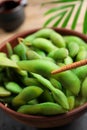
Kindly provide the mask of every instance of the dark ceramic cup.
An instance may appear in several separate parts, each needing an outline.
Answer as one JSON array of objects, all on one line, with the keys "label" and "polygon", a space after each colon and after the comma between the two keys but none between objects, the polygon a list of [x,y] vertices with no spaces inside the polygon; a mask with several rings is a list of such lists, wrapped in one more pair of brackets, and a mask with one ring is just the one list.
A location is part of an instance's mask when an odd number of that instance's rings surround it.
[{"label": "dark ceramic cup", "polygon": [[8,0],[4,0],[4,1],[0,3],[0,28],[1,28],[8,32],[11,31],[13,31],[17,29],[24,21],[25,17],[24,8],[21,4],[20,0],[18,1],[10,0],[6,1]]}]

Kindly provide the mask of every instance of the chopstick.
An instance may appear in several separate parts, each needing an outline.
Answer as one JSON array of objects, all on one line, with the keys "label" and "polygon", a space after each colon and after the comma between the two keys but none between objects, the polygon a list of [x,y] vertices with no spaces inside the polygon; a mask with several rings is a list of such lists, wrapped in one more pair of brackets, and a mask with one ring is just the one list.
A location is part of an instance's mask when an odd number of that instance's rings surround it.
[{"label": "chopstick", "polygon": [[66,65],[56,70],[54,70],[50,73],[52,74],[55,74],[69,70],[82,66],[87,64],[87,59],[79,61],[78,61],[71,64]]}]

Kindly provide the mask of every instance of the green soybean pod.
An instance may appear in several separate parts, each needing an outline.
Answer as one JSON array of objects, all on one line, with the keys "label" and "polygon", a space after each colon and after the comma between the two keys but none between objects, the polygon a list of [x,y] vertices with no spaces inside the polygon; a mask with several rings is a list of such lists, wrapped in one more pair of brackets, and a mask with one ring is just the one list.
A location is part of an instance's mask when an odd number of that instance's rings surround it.
[{"label": "green soybean pod", "polygon": [[[59,73],[58,79],[64,88],[68,89],[70,91],[75,95],[79,95],[78,94],[80,91],[81,85],[81,81],[80,80],[75,73],[70,70],[67,70],[69,71]],[[56,76],[56,75],[55,74],[55,76]]]},{"label": "green soybean pod", "polygon": [[62,48],[55,50],[49,53],[48,56],[53,58],[55,61],[56,59],[56,61],[65,59],[68,55],[68,50],[65,48]]},{"label": "green soybean pod", "polygon": [[71,96],[67,97],[69,104],[69,110],[70,110],[74,109],[75,105],[75,96]]},{"label": "green soybean pod", "polygon": [[22,81],[24,85],[29,86],[41,86],[41,85],[36,79],[31,77],[26,77],[26,76],[22,78]]},{"label": "green soybean pod", "polygon": [[73,71],[78,77],[82,82],[87,75],[87,65],[84,66],[80,67],[79,67],[73,70]]},{"label": "green soybean pod", "polygon": [[24,41],[25,45],[30,45],[34,39],[39,38],[47,38],[47,40],[50,36],[50,34],[53,30],[49,28],[43,28],[39,30],[38,30],[32,34],[31,34],[24,38]]},{"label": "green soybean pod", "polygon": [[7,54],[3,52],[0,52],[0,57],[7,57]]},{"label": "green soybean pod", "polygon": [[46,103],[42,103],[34,105],[24,105],[18,108],[17,112],[27,114],[40,115],[53,115],[60,114],[68,112],[58,104],[50,102],[44,102]]},{"label": "green soybean pod", "polygon": [[33,50],[29,50],[31,49],[27,50],[26,55],[27,59],[30,60],[36,59],[40,59],[41,57],[38,53]]},{"label": "green soybean pod", "polygon": [[87,58],[87,51],[84,46],[81,46],[79,51],[76,57],[75,61],[78,61],[83,60]]},{"label": "green soybean pod", "polygon": [[54,78],[50,78],[50,81],[53,86],[58,89],[62,90],[62,86],[60,82]]},{"label": "green soybean pod", "polygon": [[77,36],[72,36],[74,35],[70,36],[64,36],[64,41],[65,39],[66,47],[71,41],[72,43],[72,41],[76,43],[80,46],[84,46],[87,50],[87,46],[86,42],[79,37]]},{"label": "green soybean pod", "polygon": [[73,63],[73,59],[69,56],[67,56],[64,60],[64,64],[67,64],[65,65]]},{"label": "green soybean pod", "polygon": [[21,92],[22,91],[22,87],[21,87],[15,82],[9,82],[5,83],[5,88],[13,93],[17,94]]},{"label": "green soybean pod", "polygon": [[54,88],[50,81],[42,76],[38,74],[34,73],[31,74],[45,87],[49,89],[52,93],[54,100],[62,106],[63,108],[68,109],[69,107],[68,102],[66,96],[61,90]]},{"label": "green soybean pod", "polygon": [[52,31],[53,33],[53,29],[47,28],[43,28],[34,33],[35,37],[38,38],[36,37],[44,38],[48,38],[46,39],[50,38],[50,35]]},{"label": "green soybean pod", "polygon": [[31,45],[31,42],[36,38],[34,34],[35,33],[31,34],[27,36],[23,39],[23,43],[26,45]]},{"label": "green soybean pod", "polygon": [[37,38],[33,40],[31,45],[36,48],[39,49],[40,49],[46,52],[47,53],[48,53],[58,48],[54,45],[52,43],[50,40],[43,38]]},{"label": "green soybean pod", "polygon": [[38,97],[38,99],[40,103],[45,102],[55,102],[53,98],[52,94],[49,90],[44,88],[44,92]]},{"label": "green soybean pod", "polygon": [[27,70],[29,72],[33,72],[38,73],[45,76],[46,77],[50,77],[51,75],[51,71],[55,69],[58,69],[59,68],[58,65],[57,65],[54,63],[50,61],[43,59],[45,60],[41,59],[37,59],[35,60],[26,60],[18,61],[17,64],[18,65],[20,69]]},{"label": "green soybean pod", "polygon": [[50,33],[50,38],[54,45],[55,45],[60,48],[63,47],[65,47],[65,43],[64,39],[62,35],[55,31],[54,31]]},{"label": "green soybean pod", "polygon": [[8,42],[6,45],[8,57],[9,57],[13,54],[13,50],[11,44]]},{"label": "green soybean pod", "polygon": [[81,94],[83,98],[87,98],[87,77],[83,80],[81,88]]},{"label": "green soybean pod", "polygon": [[21,43],[17,45],[16,45],[13,50],[15,54],[17,54],[20,58],[20,59],[24,60],[28,59],[26,57],[27,48],[28,50],[27,46],[22,43]]},{"label": "green soybean pod", "polygon": [[50,61],[39,59],[35,60],[26,61],[28,60],[26,60],[17,62],[17,64],[20,68],[28,71],[31,72],[37,73],[49,78],[50,77],[56,78],[63,86],[71,91],[76,95],[78,95],[78,94],[80,90],[80,86],[81,82],[74,72],[70,71],[68,71],[61,73],[53,75],[52,76],[51,71],[55,70],[59,68],[59,66],[54,63]]},{"label": "green soybean pod", "polygon": [[11,92],[4,88],[5,87],[0,86],[0,97],[7,97],[11,95]]},{"label": "green soybean pod", "polygon": [[29,87],[25,87],[17,96],[13,98],[12,102],[13,106],[18,106],[26,104],[28,101],[29,103],[29,100],[35,99],[37,97],[41,95],[43,91],[40,87],[34,86],[27,86]]},{"label": "green soybean pod", "polygon": [[16,62],[20,60],[19,56],[16,54],[12,54],[10,58],[12,60]]},{"label": "green soybean pod", "polygon": [[37,99],[32,99],[34,100],[31,100],[26,104],[30,105],[34,105],[39,103]]},{"label": "green soybean pod", "polygon": [[75,41],[74,43],[73,41],[69,43],[67,49],[68,47],[70,57],[74,58],[77,54],[79,51],[79,46]]}]

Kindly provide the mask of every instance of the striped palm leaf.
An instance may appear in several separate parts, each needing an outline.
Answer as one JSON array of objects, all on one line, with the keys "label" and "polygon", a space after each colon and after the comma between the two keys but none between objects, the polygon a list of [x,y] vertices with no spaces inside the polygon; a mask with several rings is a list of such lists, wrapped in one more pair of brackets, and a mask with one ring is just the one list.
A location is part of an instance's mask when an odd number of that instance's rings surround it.
[{"label": "striped palm leaf", "polygon": [[[47,10],[44,14],[44,16],[46,16],[50,15],[50,17],[45,21],[43,26],[46,27],[50,25],[51,24],[52,24],[51,26],[55,27],[59,26],[60,22],[61,24],[62,22],[61,27],[65,28],[65,26],[66,28],[68,24],[71,17],[73,17],[72,19],[71,28],[73,30],[77,29],[76,28],[76,26],[79,21],[79,17],[81,13],[83,5],[85,4],[83,3],[87,1],[85,0],[53,0],[49,2],[44,2],[43,1],[42,6],[44,6],[48,4],[54,4],[58,5],[57,7],[53,7],[53,8]],[[85,8],[84,9],[84,14],[86,14],[82,17],[84,17],[83,19],[82,32],[85,34],[87,34],[87,7]],[[74,16],[72,15],[74,10],[75,9],[76,9],[74,15]],[[78,5],[78,7],[75,6]]]}]

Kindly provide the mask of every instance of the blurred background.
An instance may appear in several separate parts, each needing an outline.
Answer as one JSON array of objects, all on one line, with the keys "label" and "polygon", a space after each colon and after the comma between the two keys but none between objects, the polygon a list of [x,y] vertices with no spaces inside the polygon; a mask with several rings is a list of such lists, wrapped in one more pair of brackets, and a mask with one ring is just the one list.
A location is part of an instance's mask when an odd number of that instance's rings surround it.
[{"label": "blurred background", "polygon": [[[87,19],[87,0],[44,0],[22,0],[22,2],[25,1],[27,5],[25,7],[24,5],[25,19],[22,25],[13,32],[8,33],[6,32],[1,28],[0,29],[0,43],[9,37],[20,32],[22,32],[26,30],[29,30],[40,27],[43,27],[43,25],[48,26],[61,27],[65,27],[71,29],[73,29],[80,32],[87,34],[87,28],[86,30],[87,24],[85,24]],[[47,11],[52,9],[53,8],[59,8],[52,12],[52,10],[50,13],[46,14]],[[49,18],[50,20],[49,24],[45,23],[48,21]],[[56,25],[56,21],[58,21],[57,23]],[[65,11],[65,15],[64,13]],[[56,14],[57,16],[55,16]],[[83,25],[84,23],[84,27]],[[85,27],[85,31],[84,29]],[[51,1],[53,2],[50,2]],[[60,1],[62,2],[59,2]],[[58,15],[57,14],[58,12]]]}]

